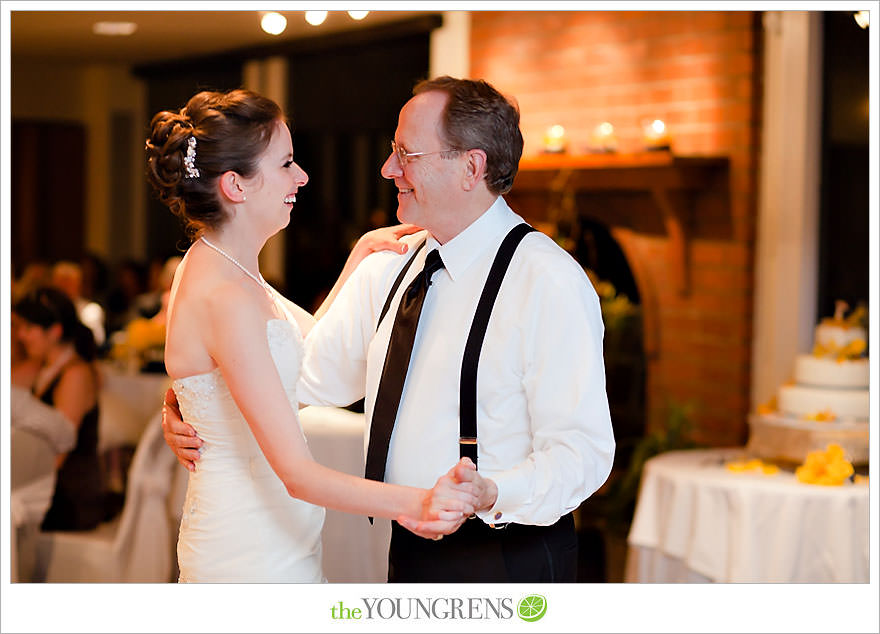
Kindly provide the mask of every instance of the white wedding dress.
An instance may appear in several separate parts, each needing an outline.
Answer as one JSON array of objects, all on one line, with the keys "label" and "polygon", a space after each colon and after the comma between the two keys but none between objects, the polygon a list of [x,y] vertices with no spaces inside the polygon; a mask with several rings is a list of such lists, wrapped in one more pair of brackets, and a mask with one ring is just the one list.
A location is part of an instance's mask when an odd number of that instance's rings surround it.
[{"label": "white wedding dress", "polygon": [[[175,380],[173,385],[184,420],[195,428],[204,445],[194,473],[190,472],[177,548],[181,582],[326,582],[322,570],[321,538],[325,509],[291,497],[282,482],[272,470],[233,399],[219,370]],[[299,411],[296,388],[304,352],[302,336],[297,324],[290,318],[268,320],[266,327],[271,354],[294,411]]]}]

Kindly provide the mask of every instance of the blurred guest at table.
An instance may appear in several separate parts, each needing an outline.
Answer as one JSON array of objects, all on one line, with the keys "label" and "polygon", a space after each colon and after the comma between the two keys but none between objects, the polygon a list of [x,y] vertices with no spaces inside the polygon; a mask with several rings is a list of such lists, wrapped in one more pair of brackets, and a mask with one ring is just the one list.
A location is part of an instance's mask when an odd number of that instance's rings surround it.
[{"label": "blurred guest at table", "polygon": [[51,506],[42,523],[43,530],[82,530],[94,528],[102,521],[104,512],[102,476],[97,450],[99,374],[95,365],[96,347],[91,330],[79,320],[73,302],[60,290],[49,287],[40,287],[21,298],[13,306],[13,311],[19,320],[18,333],[29,357],[40,361],[40,369],[30,390],[38,399],[58,410],[77,430],[76,446],[68,453],[59,456],[57,480]]},{"label": "blurred guest at table", "polygon": [[[13,312],[11,316],[10,343],[11,384],[30,389],[40,367],[39,361],[28,356],[23,343],[17,335],[19,323],[18,317]],[[38,286],[49,285],[51,280],[51,268],[48,263],[38,260],[28,264],[19,277],[13,280],[11,297],[12,303]]]},{"label": "blurred guest at table", "polygon": [[132,318],[151,318],[158,317],[164,321],[164,310],[167,305],[168,297],[177,267],[182,260],[182,256],[171,256],[164,261],[151,283],[150,290],[137,296],[134,301],[133,310],[136,315]]},{"label": "blurred guest at table", "polygon": [[19,297],[39,286],[49,285],[51,282],[51,266],[46,262],[42,260],[36,260],[27,264],[19,277],[13,283],[12,289],[13,301]]},{"label": "blurred guest at table", "polygon": [[104,310],[97,302],[91,301],[84,297],[82,292],[83,286],[83,276],[81,267],[76,263],[68,261],[59,261],[52,268],[52,285],[64,292],[73,303],[80,321],[92,331],[95,343],[100,348],[104,343],[106,338],[105,331],[105,317]]},{"label": "blurred guest at table", "polygon": [[109,280],[109,273],[107,265],[103,258],[97,254],[92,252],[87,252],[80,258],[79,263],[82,273],[82,296],[105,307]]},{"label": "blurred guest at table", "polygon": [[144,266],[135,259],[126,259],[119,264],[116,270],[114,282],[107,295],[107,330],[108,334],[121,330],[137,315],[133,309],[135,298],[146,291],[146,272]]}]

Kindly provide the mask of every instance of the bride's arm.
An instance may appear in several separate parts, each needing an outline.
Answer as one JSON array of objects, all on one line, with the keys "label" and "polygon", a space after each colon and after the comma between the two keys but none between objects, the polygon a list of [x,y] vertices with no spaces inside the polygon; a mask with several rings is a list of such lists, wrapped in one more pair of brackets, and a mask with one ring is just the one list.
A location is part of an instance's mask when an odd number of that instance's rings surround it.
[{"label": "bride's arm", "polygon": [[266,332],[266,319],[254,305],[253,297],[238,287],[231,287],[211,297],[210,318],[204,333],[208,350],[218,365],[231,392],[269,463],[292,496],[312,503],[347,512],[389,518],[404,516],[437,521],[438,533],[454,530],[473,510],[474,498],[467,486],[458,484],[451,478],[430,490],[385,484],[352,476],[323,466],[313,460],[270,353]]}]

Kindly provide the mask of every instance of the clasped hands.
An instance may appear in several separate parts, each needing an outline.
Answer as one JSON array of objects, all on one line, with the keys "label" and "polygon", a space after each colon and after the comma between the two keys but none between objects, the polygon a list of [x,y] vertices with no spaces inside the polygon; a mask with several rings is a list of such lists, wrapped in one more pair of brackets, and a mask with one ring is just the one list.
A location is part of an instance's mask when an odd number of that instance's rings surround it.
[{"label": "clasped hands", "polygon": [[[454,532],[476,512],[491,508],[495,503],[497,496],[497,487],[491,479],[483,478],[469,458],[463,458],[445,474],[439,478],[432,489],[426,491],[423,497],[419,517],[400,516],[396,519],[400,525],[421,537],[437,540]],[[199,457],[199,448],[202,442],[193,429],[182,421],[174,391],[169,389],[166,393],[163,405],[162,427],[166,443],[172,448],[181,464],[191,471],[195,471],[195,464]]]},{"label": "clasped hands", "polygon": [[423,504],[422,515],[420,519],[403,516],[396,518],[399,524],[419,536],[436,540],[454,532],[476,512],[491,508],[494,504],[497,497],[497,488],[492,480],[481,476],[472,461],[465,456],[444,475],[440,477],[434,487],[426,493]]}]

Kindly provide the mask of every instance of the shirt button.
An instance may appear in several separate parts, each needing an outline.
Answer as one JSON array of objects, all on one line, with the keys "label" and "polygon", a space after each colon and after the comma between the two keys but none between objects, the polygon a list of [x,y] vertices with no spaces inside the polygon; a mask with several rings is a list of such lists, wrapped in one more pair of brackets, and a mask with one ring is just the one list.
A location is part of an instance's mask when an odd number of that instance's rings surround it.
[{"label": "shirt button", "polygon": [[497,520],[501,519],[502,515],[502,513],[500,512],[496,512],[495,516],[494,514],[494,519]]}]

